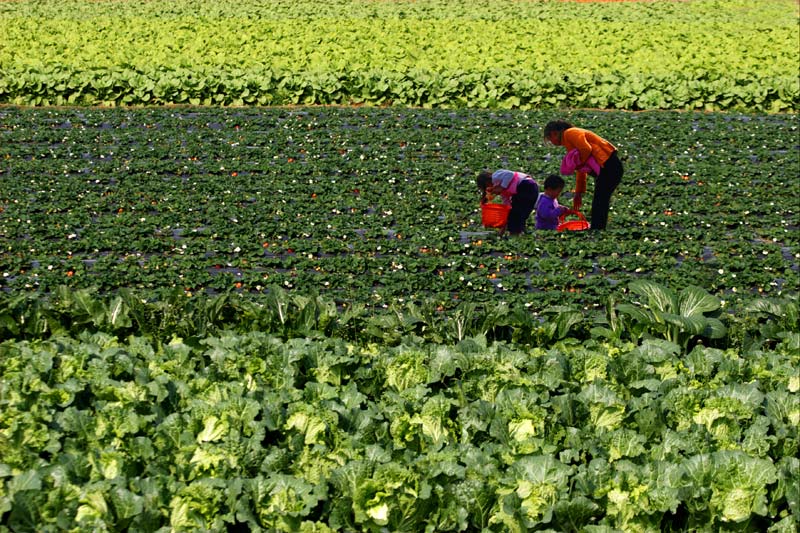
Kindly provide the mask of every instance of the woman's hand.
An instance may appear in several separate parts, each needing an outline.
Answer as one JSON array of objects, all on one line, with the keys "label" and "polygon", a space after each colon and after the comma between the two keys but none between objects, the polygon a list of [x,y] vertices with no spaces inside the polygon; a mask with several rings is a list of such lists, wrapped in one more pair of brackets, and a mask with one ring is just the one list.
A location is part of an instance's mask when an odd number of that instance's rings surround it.
[{"label": "woman's hand", "polygon": [[582,193],[575,192],[573,196],[573,200],[572,204],[573,206],[573,210],[578,211],[582,205]]}]

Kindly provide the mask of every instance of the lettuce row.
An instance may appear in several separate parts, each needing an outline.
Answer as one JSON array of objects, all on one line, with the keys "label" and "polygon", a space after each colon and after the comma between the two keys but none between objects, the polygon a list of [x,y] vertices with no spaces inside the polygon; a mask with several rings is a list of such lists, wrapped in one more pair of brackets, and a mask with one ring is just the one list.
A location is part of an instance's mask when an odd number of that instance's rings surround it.
[{"label": "lettuce row", "polygon": [[799,509],[797,487],[800,408],[797,351],[786,344],[746,353],[697,345],[687,354],[671,340],[562,339],[537,347],[470,336],[455,344],[424,343],[409,336],[396,346],[326,337],[286,338],[263,332],[222,332],[202,338],[159,340],[135,335],[122,338],[88,330],[74,336],[63,332],[41,340],[7,340],[0,344],[3,412],[0,424],[0,516],[16,532],[40,528],[161,530],[221,529],[237,525],[265,531],[467,531],[526,531],[534,528],[652,530],[719,529],[788,531]]},{"label": "lettuce row", "polygon": [[532,77],[528,71],[485,69],[479,71],[455,70],[440,72],[417,68],[401,71],[386,69],[351,70],[346,68],[333,72],[295,71],[267,68],[216,68],[212,67],[139,69],[107,67],[84,70],[74,67],[51,66],[26,68],[8,67],[0,69],[0,103],[31,106],[120,106],[177,104],[211,106],[349,105],[358,104],[406,106],[430,108],[544,109],[558,107],[640,110],[664,109],[675,110],[793,112],[800,106],[800,95],[795,76],[781,75],[705,73],[698,77],[695,73],[625,73],[541,72]]}]

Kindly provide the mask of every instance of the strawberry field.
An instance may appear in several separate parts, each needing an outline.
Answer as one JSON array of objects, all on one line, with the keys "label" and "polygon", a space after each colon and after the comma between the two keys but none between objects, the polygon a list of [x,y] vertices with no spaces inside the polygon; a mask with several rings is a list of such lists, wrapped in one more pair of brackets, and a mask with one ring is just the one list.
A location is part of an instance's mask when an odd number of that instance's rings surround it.
[{"label": "strawberry field", "polygon": [[[693,1],[689,2],[329,2],[322,6],[300,2],[22,2],[0,2],[0,103],[0,149],[0,532],[82,531],[523,532],[796,532],[800,514],[800,132],[797,117],[797,11],[794,2]],[[558,117],[592,130],[616,144],[626,173],[612,200],[608,230],[601,232],[534,231],[510,239],[482,226],[475,178],[480,169],[519,169],[539,180],[558,170],[564,149],[543,142],[542,127]],[[609,23],[602,50],[625,61],[615,63],[613,79],[582,66],[598,55],[569,60],[551,42],[597,19]],[[262,107],[241,104],[360,104],[356,106]],[[520,83],[519,72],[543,72]]]},{"label": "strawberry field", "polygon": [[552,113],[515,113],[317,108],[289,109],[11,110],[3,110],[3,244],[2,287],[11,292],[51,291],[60,285],[111,292],[120,286],[149,292],[173,287],[189,295],[230,291],[258,295],[270,287],[312,290],[342,306],[362,302],[379,309],[393,303],[431,301],[446,309],[464,302],[525,304],[535,312],[559,303],[595,310],[634,280],[644,278],[666,285],[700,285],[732,306],[757,295],[777,296],[798,291],[797,126],[793,115],[750,116],[673,113],[571,113],[570,120],[593,127],[618,143],[628,174],[614,200],[611,230],[603,236],[538,232],[521,239],[504,239],[481,227],[474,176],[483,168],[519,168],[541,178],[557,169],[560,153],[542,140],[541,127]]}]

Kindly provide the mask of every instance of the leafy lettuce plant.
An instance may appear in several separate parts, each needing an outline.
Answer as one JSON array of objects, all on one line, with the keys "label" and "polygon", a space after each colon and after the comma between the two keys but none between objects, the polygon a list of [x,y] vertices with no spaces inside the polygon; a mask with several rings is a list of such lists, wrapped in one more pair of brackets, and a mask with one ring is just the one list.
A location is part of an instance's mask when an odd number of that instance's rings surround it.
[{"label": "leafy lettuce plant", "polygon": [[800,307],[796,298],[786,298],[779,299],[773,298],[754,299],[743,307],[743,311],[734,323],[736,327],[736,334],[741,336],[741,342],[746,351],[760,349],[774,345],[783,346],[788,350],[800,351]]},{"label": "leafy lettuce plant", "polygon": [[753,457],[738,450],[721,450],[712,453],[697,455],[688,459],[682,466],[684,471],[683,484],[684,499],[699,519],[706,513],[709,521],[721,526],[725,524],[742,523],[748,520],[754,515],[765,516],[768,512],[768,498],[769,486],[778,480],[777,469],[771,460]]},{"label": "leafy lettuce plant", "polygon": [[697,286],[688,286],[677,293],[668,287],[646,280],[638,280],[631,283],[629,287],[632,292],[644,297],[644,301],[618,304],[615,309],[629,318],[628,332],[636,338],[651,336],[663,338],[682,347],[685,351],[692,339],[699,336],[711,339],[720,339],[726,335],[726,326],[713,314],[721,309],[720,299]]}]

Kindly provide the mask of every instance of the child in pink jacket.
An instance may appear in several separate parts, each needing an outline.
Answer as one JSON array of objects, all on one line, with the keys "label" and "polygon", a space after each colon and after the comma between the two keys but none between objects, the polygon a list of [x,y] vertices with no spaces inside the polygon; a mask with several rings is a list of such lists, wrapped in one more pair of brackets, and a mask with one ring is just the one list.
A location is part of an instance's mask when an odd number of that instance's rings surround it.
[{"label": "child in pink jacket", "polygon": [[519,235],[525,230],[526,222],[534,209],[539,193],[538,183],[529,175],[522,172],[500,169],[493,172],[489,171],[483,171],[478,174],[476,182],[478,187],[482,194],[481,203],[487,202],[491,195],[501,195],[503,203],[511,206],[509,213],[506,227],[501,229],[501,234],[507,230],[510,235]]}]

